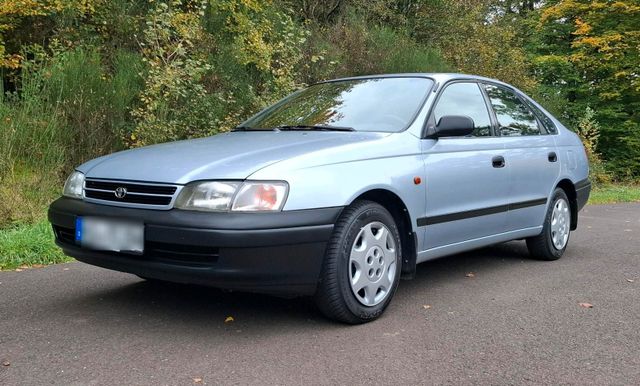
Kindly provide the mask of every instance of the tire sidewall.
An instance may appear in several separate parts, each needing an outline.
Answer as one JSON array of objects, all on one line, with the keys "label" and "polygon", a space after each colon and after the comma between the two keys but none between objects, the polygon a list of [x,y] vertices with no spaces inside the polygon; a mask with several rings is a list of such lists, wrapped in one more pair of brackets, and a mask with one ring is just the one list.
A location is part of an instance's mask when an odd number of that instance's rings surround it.
[{"label": "tire sidewall", "polygon": [[[338,258],[337,270],[339,289],[345,304],[351,313],[362,320],[369,320],[377,318],[386,308],[395,294],[400,279],[402,257],[401,242],[398,229],[392,216],[384,208],[374,205],[370,205],[354,216],[354,220],[350,223],[345,233],[340,241],[340,252]],[[395,241],[397,253],[396,256],[396,272],[391,289],[385,299],[380,303],[374,306],[366,306],[360,303],[353,293],[349,280],[349,263],[351,251],[356,238],[362,227],[372,222],[378,221],[384,224],[390,231]]]}]

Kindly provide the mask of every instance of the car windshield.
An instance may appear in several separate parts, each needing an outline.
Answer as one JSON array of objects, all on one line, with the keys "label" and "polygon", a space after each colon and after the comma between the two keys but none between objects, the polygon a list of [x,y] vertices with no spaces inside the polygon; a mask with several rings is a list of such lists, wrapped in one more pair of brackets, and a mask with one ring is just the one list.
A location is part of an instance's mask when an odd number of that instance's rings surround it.
[{"label": "car windshield", "polygon": [[396,77],[335,81],[313,85],[295,93],[253,117],[240,126],[236,130],[318,130],[397,132],[406,128],[411,122],[432,86],[434,82],[428,78],[406,77]]}]

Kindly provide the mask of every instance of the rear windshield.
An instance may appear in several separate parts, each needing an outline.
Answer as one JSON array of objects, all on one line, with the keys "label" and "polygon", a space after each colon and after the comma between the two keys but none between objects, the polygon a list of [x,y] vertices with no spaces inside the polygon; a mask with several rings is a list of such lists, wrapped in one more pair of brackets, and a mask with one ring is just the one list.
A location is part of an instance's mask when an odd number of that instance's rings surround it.
[{"label": "rear windshield", "polygon": [[280,127],[304,126],[308,129],[333,127],[348,128],[360,131],[395,132],[404,130],[411,122],[424,101],[433,84],[432,80],[425,78],[383,78],[337,81],[313,85],[295,93],[250,119],[241,125],[243,128],[255,130],[269,130]]}]

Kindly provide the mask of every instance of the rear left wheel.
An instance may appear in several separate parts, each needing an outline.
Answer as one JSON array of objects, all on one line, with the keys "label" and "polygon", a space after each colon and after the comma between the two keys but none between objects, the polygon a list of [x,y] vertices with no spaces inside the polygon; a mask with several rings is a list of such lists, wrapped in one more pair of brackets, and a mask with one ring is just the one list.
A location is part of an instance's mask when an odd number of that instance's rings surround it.
[{"label": "rear left wheel", "polygon": [[330,318],[352,324],[356,324],[371,321],[379,317],[388,305],[397,287],[401,269],[401,245],[398,229],[392,216],[385,208],[376,203],[368,201],[358,201],[345,209],[337,222],[331,239],[328,244],[323,267],[316,295],[316,302],[321,311]]},{"label": "rear left wheel", "polygon": [[537,259],[546,260],[557,260],[562,256],[568,244],[571,226],[571,209],[569,200],[564,190],[557,188],[552,197],[551,204],[548,208],[543,226],[542,234],[526,239],[527,246],[531,256]]}]

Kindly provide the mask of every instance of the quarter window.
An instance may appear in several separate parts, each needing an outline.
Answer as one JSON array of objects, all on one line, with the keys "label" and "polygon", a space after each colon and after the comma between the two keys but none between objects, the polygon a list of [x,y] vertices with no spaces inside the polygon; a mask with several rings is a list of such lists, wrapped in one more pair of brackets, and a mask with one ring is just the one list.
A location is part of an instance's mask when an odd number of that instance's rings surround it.
[{"label": "quarter window", "polygon": [[541,122],[544,127],[549,134],[557,134],[557,129],[553,121],[543,112],[536,106],[533,103],[529,102],[527,104],[529,107],[536,115]]},{"label": "quarter window", "polygon": [[465,115],[471,118],[475,125],[475,129],[471,135],[476,137],[491,136],[491,122],[488,110],[479,86],[475,83],[455,83],[446,87],[443,91],[433,112],[436,125],[441,117],[449,115]]},{"label": "quarter window", "polygon": [[501,136],[519,136],[540,135],[540,130],[537,120],[531,111],[520,99],[517,95],[508,89],[491,85],[485,85],[487,93],[496,114],[500,130]]}]

